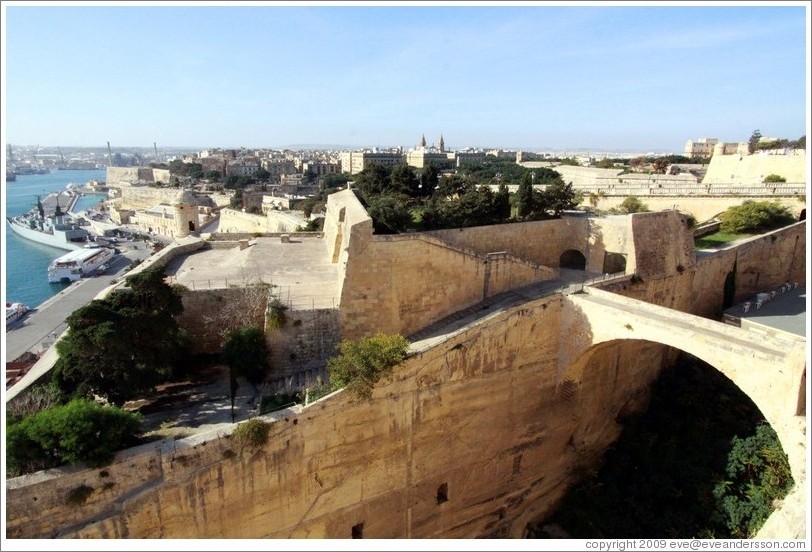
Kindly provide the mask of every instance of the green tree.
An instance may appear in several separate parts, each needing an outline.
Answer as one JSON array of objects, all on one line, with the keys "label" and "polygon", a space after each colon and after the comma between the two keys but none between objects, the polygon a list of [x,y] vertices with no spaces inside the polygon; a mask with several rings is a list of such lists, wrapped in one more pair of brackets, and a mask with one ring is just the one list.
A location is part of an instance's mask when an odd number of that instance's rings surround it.
[{"label": "green tree", "polygon": [[581,199],[578,193],[573,188],[571,183],[565,183],[560,177],[551,184],[549,184],[543,194],[546,208],[552,212],[553,216],[559,217],[564,210],[570,210],[575,208],[580,203]]},{"label": "green tree", "polygon": [[781,183],[786,182],[786,178],[776,174],[769,174],[764,178],[763,182],[766,183]]},{"label": "green tree", "polygon": [[364,197],[368,199],[375,195],[383,193],[390,188],[389,171],[383,165],[373,164],[356,175],[354,181],[356,187],[360,190]]},{"label": "green tree", "polygon": [[322,176],[321,181],[321,186],[323,190],[334,188],[341,188],[345,187],[351,176],[347,173],[329,173]]},{"label": "green tree", "polygon": [[95,300],[75,311],[67,318],[68,333],[56,346],[59,357],[52,373],[53,380],[66,396],[84,397],[101,396],[116,404],[120,404],[150,390],[157,384],[168,379],[186,351],[185,335],[179,327],[175,318],[184,308],[178,291],[164,282],[163,268],[154,267],[127,277],[128,288],[114,292],[105,299]]},{"label": "green tree", "polygon": [[751,135],[748,141],[748,152],[751,154],[755,153],[758,149],[759,145],[759,142],[762,137],[760,131],[756,128]]},{"label": "green tree", "polygon": [[628,214],[642,212],[648,212],[648,206],[635,196],[627,196],[623,201],[618,208],[618,212]]},{"label": "green tree", "polygon": [[390,176],[390,188],[392,192],[405,195],[412,197],[418,197],[420,194],[420,181],[411,167],[405,164],[401,164],[394,167]]},{"label": "green tree", "polygon": [[391,374],[393,367],[405,359],[409,343],[403,336],[378,333],[372,337],[362,338],[356,341],[342,340],[338,347],[339,354],[328,361],[328,368],[331,384],[334,389],[344,388],[358,399],[369,399],[376,383],[382,378]]},{"label": "green tree", "polygon": [[241,188],[236,190],[230,200],[230,207],[237,209],[242,209],[243,205],[243,191]]},{"label": "green tree", "polygon": [[420,180],[421,190],[420,196],[428,197],[434,194],[439,182],[439,170],[433,163],[429,163],[423,167]]},{"label": "green tree", "polygon": [[747,200],[740,205],[731,207],[719,216],[721,222],[720,231],[734,233],[757,233],[772,230],[794,222],[794,218],[786,207],[775,201],[761,201]]},{"label": "green tree", "polygon": [[720,512],[734,538],[752,538],[761,527],[772,512],[774,502],[786,496],[794,483],[785,454],[772,427],[765,423],[758,426],[755,434],[745,438],[733,437],[726,467],[726,479],[715,486],[713,492]]},{"label": "green tree", "polygon": [[390,194],[381,194],[368,198],[367,212],[373,220],[374,231],[379,234],[394,234],[404,232],[412,220],[412,216],[403,197]]},{"label": "green tree", "polygon": [[135,443],[136,436],[140,429],[140,415],[110,406],[103,406],[88,399],[75,399],[66,404],[52,407],[27,417],[20,422],[7,425],[6,442],[7,474],[11,476],[83,461],[94,468],[109,463],[117,451]]},{"label": "green tree", "polygon": [[531,174],[528,173],[524,175],[517,191],[517,215],[520,219],[528,217],[533,213],[535,209],[534,200],[532,180]]},{"label": "green tree", "polygon": [[233,377],[243,377],[250,382],[256,385],[263,381],[269,370],[268,358],[269,354],[264,332],[256,326],[249,326],[232,331],[226,338],[222,347],[223,357],[232,370]]},{"label": "green tree", "polygon": [[218,170],[210,170],[205,173],[205,178],[212,181],[217,182],[221,180],[222,178],[222,173]]}]

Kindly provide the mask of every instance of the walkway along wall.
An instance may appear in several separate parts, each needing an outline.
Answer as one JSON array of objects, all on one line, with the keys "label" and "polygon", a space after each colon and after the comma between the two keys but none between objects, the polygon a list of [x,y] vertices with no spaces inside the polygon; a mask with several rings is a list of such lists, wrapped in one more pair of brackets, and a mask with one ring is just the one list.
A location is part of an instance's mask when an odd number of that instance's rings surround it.
[{"label": "walkway along wall", "polygon": [[[261,450],[241,449],[227,431],[175,441],[163,441],[120,453],[113,465],[100,469],[58,469],[7,480],[7,529],[9,537],[109,537],[154,538],[316,537],[349,538],[354,529],[367,538],[521,536],[528,521],[548,512],[571,484],[620,433],[617,416],[644,407],[648,388],[668,354],[667,347],[634,342],[612,344],[589,352],[585,362],[593,376],[575,388],[561,381],[558,354],[562,333],[564,296],[547,297],[497,315],[431,349],[417,351],[395,370],[394,378],[375,387],[371,402],[354,402],[342,391],[305,408],[288,409],[272,416],[270,442]],[[93,489],[84,505],[71,504],[71,495],[83,486]]]}]

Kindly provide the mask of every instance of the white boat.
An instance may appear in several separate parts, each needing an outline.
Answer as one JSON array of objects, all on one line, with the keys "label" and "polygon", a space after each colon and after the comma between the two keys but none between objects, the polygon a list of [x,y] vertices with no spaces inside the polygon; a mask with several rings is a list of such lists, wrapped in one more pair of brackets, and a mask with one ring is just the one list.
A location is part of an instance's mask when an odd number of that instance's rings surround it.
[{"label": "white boat", "polygon": [[10,303],[6,302],[6,326],[10,325],[24,316],[29,310],[27,306],[21,303]]},{"label": "white boat", "polygon": [[113,249],[105,248],[83,249],[72,251],[58,258],[51,262],[48,268],[48,281],[51,283],[58,283],[65,280],[72,282],[78,280],[82,277],[91,275],[102,265],[109,261],[116,255]]}]

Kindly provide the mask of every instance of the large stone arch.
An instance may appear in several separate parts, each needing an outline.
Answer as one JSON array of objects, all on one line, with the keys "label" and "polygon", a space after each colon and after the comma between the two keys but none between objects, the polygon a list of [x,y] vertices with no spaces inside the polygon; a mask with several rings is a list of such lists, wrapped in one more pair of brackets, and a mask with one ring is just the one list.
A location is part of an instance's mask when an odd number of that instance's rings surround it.
[{"label": "large stone arch", "polygon": [[[572,409],[579,413],[577,423],[568,444],[575,452],[575,458],[596,463],[613,439],[619,437],[626,417],[646,411],[651,394],[651,386],[667,363],[676,360],[680,350],[657,342],[630,338],[619,338],[597,342],[584,350],[560,371],[555,393],[561,401],[575,402]],[[803,445],[805,438],[805,367],[801,375],[801,396],[787,398],[787,403],[794,405],[798,414],[793,423],[780,416],[773,422],[755,398],[717,366],[697,356],[750,398],[776,433],[781,446],[788,458],[795,485],[767,519],[755,538],[805,538],[804,525],[806,494],[805,452]],[[652,365],[650,351],[661,348],[662,365]],[[617,386],[617,391],[606,392],[613,385]],[[650,359],[640,364],[639,357]],[[685,353],[694,354],[689,351],[681,349]],[[626,393],[619,392],[622,387]]]},{"label": "large stone arch", "polygon": [[751,331],[588,287],[586,293],[567,296],[571,306],[572,323],[584,328],[579,335],[572,335],[566,351],[559,360],[559,371],[562,375],[571,370],[570,366],[583,354],[595,346],[620,340],[633,340],[657,343],[689,353],[720,371],[747,395],[753,401],[776,432],[789,459],[791,468],[796,479],[804,470],[807,456],[803,447],[805,419],[797,414],[799,410],[799,389],[804,383],[805,361],[805,340],[786,335],[767,335]]}]

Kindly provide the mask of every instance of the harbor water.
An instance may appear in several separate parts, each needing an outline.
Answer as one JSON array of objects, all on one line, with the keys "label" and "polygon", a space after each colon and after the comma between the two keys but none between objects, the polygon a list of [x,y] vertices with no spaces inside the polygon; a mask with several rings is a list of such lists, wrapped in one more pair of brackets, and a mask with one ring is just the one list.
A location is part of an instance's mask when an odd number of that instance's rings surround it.
[{"label": "harbor water", "polygon": [[[4,265],[4,298],[6,302],[21,302],[33,309],[68,286],[65,284],[48,284],[47,271],[48,264],[57,257],[64,255],[67,251],[39,244],[21,237],[10,230],[8,223],[4,220],[3,227],[5,261]],[[16,181],[5,182],[5,216],[12,216],[25,213],[36,205],[36,196],[65,190],[68,184],[72,183],[82,186],[90,180],[104,181],[106,177],[106,170],[53,170],[50,174],[30,175],[18,175]],[[73,210],[81,211],[103,200],[106,196],[99,194],[87,194],[80,198]]]}]

